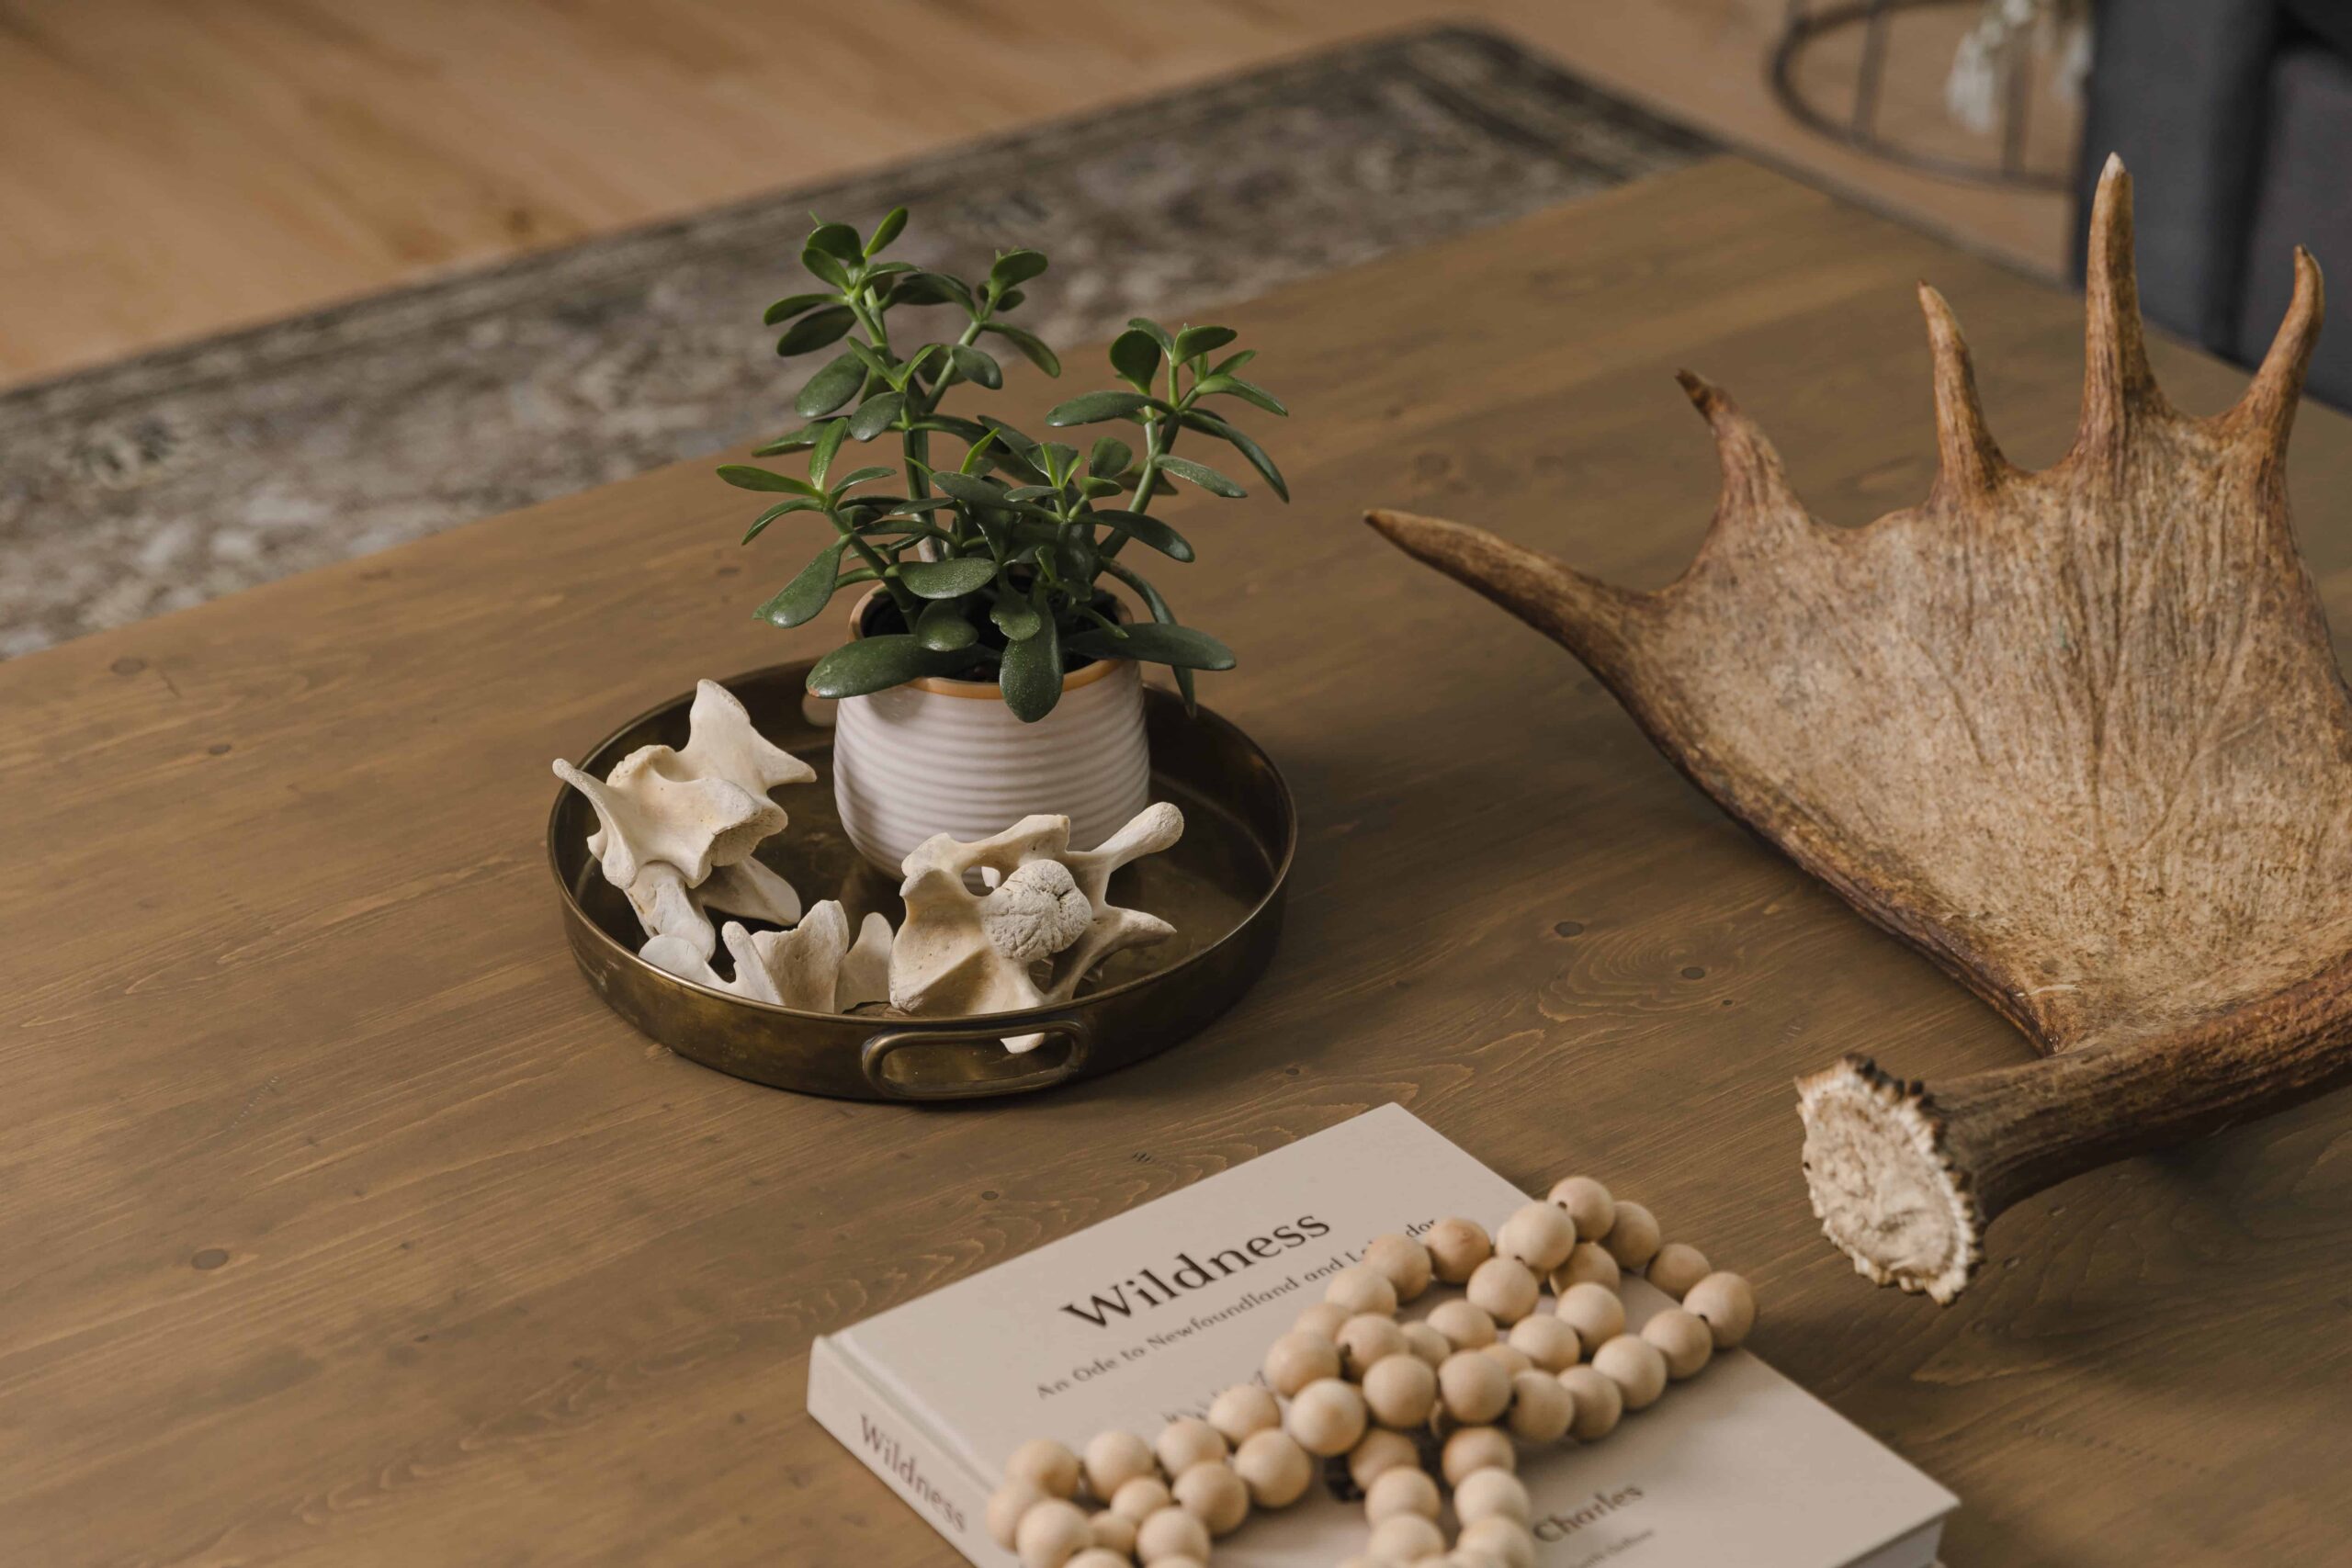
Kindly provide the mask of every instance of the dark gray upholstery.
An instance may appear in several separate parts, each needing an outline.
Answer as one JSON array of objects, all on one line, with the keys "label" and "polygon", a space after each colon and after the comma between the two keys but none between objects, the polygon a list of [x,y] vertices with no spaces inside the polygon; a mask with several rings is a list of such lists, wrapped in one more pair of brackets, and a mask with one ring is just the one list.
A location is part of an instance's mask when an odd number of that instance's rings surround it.
[{"label": "dark gray upholstery", "polygon": [[[2344,57],[2316,43],[2290,48],[2273,65],[2265,147],[2247,229],[2246,265],[2235,335],[2237,357],[2256,360],[2271,341],[2292,292],[2292,248],[2301,243],[2334,271],[2339,295],[2352,280],[2352,68]],[[2352,407],[2352,321],[2341,310],[2322,335],[2307,384],[2325,400]]]},{"label": "dark gray upholstery", "polygon": [[[2109,152],[2120,152],[2133,173],[2142,305],[2152,322],[2221,355],[2250,365],[2266,350],[2291,289],[2291,249],[2298,243],[2352,278],[2352,7],[2338,0],[2105,0],[2098,6],[2081,168],[2075,265],[2079,280],[2091,191]],[[2352,332],[2340,327],[2324,336],[2308,384],[2314,396],[2352,407]]]}]

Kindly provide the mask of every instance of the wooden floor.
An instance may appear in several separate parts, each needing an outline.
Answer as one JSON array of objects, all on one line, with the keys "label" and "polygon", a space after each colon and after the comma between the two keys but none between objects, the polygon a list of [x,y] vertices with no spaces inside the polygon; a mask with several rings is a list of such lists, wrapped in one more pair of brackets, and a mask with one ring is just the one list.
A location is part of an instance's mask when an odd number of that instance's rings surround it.
[{"label": "wooden floor", "polygon": [[[826,7],[766,0],[0,0],[0,382],[19,381],[514,254],[916,154],[938,145],[1163,89],[1361,34],[1452,17],[1511,32],[1577,70],[1792,170],[2030,269],[2056,269],[2066,217],[2061,198],[1989,191],[1910,175],[1836,147],[1792,124],[1766,90],[1763,65],[1783,0],[873,0]],[[1896,50],[1884,120],[1906,138],[1950,138],[1939,93],[1963,12],[1920,18],[1921,36]],[[1833,96],[1850,82],[1855,49],[1826,48],[1810,79]],[[2054,105],[2039,119],[2041,161],[2063,162],[2072,116]]]}]

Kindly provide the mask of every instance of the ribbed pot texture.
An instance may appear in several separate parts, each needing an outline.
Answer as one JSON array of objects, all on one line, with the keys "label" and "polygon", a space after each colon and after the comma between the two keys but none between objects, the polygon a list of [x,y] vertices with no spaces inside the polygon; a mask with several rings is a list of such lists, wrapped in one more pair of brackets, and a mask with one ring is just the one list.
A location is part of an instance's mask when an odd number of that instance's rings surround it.
[{"label": "ribbed pot texture", "polygon": [[985,838],[1032,814],[1064,814],[1071,819],[1071,847],[1094,849],[1148,804],[1150,782],[1140,669],[1130,660],[1092,663],[1070,675],[1055,710],[1035,723],[1023,723],[1004,705],[996,684],[928,678],[838,705],[833,782],[840,817],[853,843],[868,860],[895,878],[913,847],[940,831],[965,840]]}]

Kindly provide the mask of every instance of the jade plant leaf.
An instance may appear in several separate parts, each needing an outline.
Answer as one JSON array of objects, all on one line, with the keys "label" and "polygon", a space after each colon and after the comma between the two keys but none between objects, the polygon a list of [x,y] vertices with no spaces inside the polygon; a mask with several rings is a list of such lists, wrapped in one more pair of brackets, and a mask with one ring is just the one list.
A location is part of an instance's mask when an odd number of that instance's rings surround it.
[{"label": "jade plant leaf", "polygon": [[1082,395],[1061,403],[1047,412],[1046,423],[1057,428],[1134,417],[1145,409],[1159,406],[1156,400],[1137,393],[1111,391],[1099,391]]},{"label": "jade plant leaf", "polygon": [[1190,562],[1195,558],[1193,547],[1185,538],[1165,522],[1146,515],[1120,510],[1097,510],[1087,514],[1089,519],[1129,536],[1181,562]]},{"label": "jade plant leaf", "polygon": [[840,558],[849,541],[844,537],[837,537],[756,612],[757,616],[781,627],[802,626],[821,613],[836,591]]},{"label": "jade plant leaf", "polygon": [[909,562],[899,569],[899,579],[909,590],[922,598],[932,600],[951,600],[978,590],[993,580],[997,569],[991,559],[984,556]]},{"label": "jade plant leaf", "polygon": [[779,338],[776,348],[778,355],[794,356],[830,345],[842,338],[854,323],[854,312],[844,305],[817,310],[796,321]]},{"label": "jade plant leaf", "polygon": [[952,652],[969,648],[978,640],[978,633],[962,614],[955,600],[942,599],[926,605],[917,619],[914,635],[926,648],[944,652]]},{"label": "jade plant leaf", "polygon": [[962,656],[925,648],[912,634],[893,634],[861,637],[831,651],[818,661],[808,677],[808,689],[818,696],[833,699],[869,694],[928,675],[950,675],[964,664]]},{"label": "jade plant leaf", "polygon": [[796,400],[796,410],[811,420],[832,412],[855,395],[866,378],[867,368],[854,353],[844,353],[827,364],[804,385]]},{"label": "jade plant leaf", "polygon": [[1050,713],[1058,701],[1063,684],[1063,646],[1052,616],[1040,613],[1038,627],[1027,637],[1009,641],[999,675],[1003,699],[1015,716],[1025,722],[1034,722]]},{"label": "jade plant leaf", "polygon": [[1161,469],[1221,497],[1240,498],[1247,493],[1241,487],[1216,469],[1196,461],[1172,456],[1163,456],[1159,461]]},{"label": "jade plant leaf", "polygon": [[1124,628],[1124,636],[1094,626],[1072,634],[1063,641],[1066,650],[1097,657],[1127,658],[1193,670],[1218,671],[1233,669],[1236,657],[1221,641],[1195,628],[1155,623],[1135,625]]}]

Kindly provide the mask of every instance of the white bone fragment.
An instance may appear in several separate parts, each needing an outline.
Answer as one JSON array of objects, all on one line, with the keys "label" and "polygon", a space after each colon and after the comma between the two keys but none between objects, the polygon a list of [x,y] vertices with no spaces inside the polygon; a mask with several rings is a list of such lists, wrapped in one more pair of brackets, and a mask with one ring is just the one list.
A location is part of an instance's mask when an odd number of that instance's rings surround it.
[{"label": "white bone fragment", "polygon": [[[904,862],[906,916],[890,954],[890,1000],[899,1010],[915,1016],[963,1016],[1017,1010],[1067,1001],[1097,963],[1124,948],[1165,939],[1174,929],[1158,917],[1109,905],[1106,886],[1120,865],[1176,842],[1182,830],[1182,814],[1164,801],[1148,807],[1097,851],[1070,852],[1067,817],[1033,816],[989,838],[967,844],[941,834],[918,846]],[[1046,1038],[1040,1033],[1006,1037],[1007,1050],[1024,1053]],[[966,877],[976,871],[989,892],[975,894]]]}]

